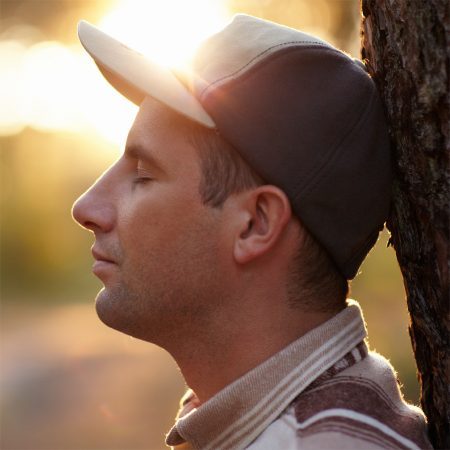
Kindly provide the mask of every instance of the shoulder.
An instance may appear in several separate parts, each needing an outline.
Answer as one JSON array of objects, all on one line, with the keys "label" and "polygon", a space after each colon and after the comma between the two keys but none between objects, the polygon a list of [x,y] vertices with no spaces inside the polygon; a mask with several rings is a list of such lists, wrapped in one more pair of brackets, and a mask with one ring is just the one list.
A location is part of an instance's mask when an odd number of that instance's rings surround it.
[{"label": "shoulder", "polygon": [[394,370],[386,359],[375,353],[369,353],[366,358],[335,376],[325,380],[302,393],[293,404],[294,412],[298,425],[299,436],[307,437],[316,434],[332,434],[340,440],[359,441],[366,443],[363,449],[373,444],[378,448],[431,448],[427,438],[425,417],[420,409],[405,402],[400,391]]},{"label": "shoulder", "polygon": [[335,375],[328,377],[321,377],[298,396],[285,412],[274,422],[265,431],[250,448],[253,450],[282,448],[286,450],[303,449],[342,449],[373,450],[382,448],[393,449],[431,449],[426,433],[426,424],[424,416],[420,409],[406,403],[402,396],[392,367],[386,359],[375,353],[369,353],[363,360]]}]

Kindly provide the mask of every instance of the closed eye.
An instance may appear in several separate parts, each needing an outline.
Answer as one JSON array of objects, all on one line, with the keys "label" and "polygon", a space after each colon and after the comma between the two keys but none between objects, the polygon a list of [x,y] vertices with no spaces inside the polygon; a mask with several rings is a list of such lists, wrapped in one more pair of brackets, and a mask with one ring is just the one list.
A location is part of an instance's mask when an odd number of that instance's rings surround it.
[{"label": "closed eye", "polygon": [[136,176],[133,180],[133,184],[135,185],[140,184],[145,184],[152,180],[154,178],[153,177],[150,171],[138,165],[136,169]]}]

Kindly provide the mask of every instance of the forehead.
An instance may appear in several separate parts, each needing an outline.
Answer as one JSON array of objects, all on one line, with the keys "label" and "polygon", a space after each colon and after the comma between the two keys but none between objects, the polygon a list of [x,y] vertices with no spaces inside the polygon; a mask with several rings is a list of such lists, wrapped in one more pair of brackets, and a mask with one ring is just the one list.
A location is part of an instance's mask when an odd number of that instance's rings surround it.
[{"label": "forehead", "polygon": [[127,140],[127,149],[138,149],[142,152],[146,153],[149,157],[167,165],[191,164],[198,163],[198,153],[193,146],[191,142],[192,124],[191,126],[190,121],[161,103],[147,96],[142,103],[134,122],[130,130]]}]

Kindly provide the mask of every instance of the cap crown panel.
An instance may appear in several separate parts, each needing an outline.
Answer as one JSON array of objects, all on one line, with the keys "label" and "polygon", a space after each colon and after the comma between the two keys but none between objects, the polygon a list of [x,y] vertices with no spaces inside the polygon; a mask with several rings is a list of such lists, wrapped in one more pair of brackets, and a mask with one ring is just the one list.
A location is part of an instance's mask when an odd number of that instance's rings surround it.
[{"label": "cap crown panel", "polygon": [[210,37],[199,49],[193,62],[195,76],[191,82],[191,88],[198,99],[202,100],[209,92],[213,88],[217,87],[242,75],[263,59],[276,52],[290,46],[310,46],[314,45],[323,46],[336,50],[327,43],[315,37],[291,28],[249,16],[241,14],[235,16],[232,22],[220,32]]}]

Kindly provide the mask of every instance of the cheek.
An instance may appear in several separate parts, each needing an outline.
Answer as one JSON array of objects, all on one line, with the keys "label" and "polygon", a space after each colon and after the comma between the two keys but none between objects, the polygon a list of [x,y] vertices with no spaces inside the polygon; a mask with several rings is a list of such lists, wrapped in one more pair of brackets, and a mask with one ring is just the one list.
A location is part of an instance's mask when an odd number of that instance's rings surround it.
[{"label": "cheek", "polygon": [[185,193],[169,192],[159,189],[142,189],[142,192],[135,192],[125,201],[121,204],[118,221],[118,227],[119,239],[125,254],[139,254],[144,258],[147,251],[153,252],[170,248],[192,228],[198,226],[197,222],[201,216],[201,207]]}]

